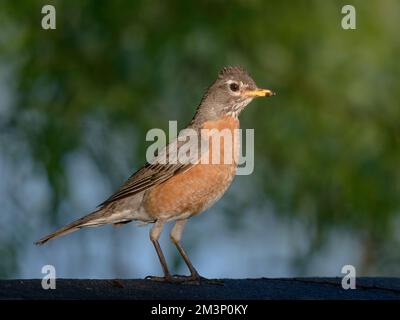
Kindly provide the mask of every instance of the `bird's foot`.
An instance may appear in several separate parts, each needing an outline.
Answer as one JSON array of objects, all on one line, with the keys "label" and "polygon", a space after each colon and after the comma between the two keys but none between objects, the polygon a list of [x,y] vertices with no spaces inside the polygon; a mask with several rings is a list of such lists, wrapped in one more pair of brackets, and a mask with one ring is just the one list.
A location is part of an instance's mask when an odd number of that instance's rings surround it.
[{"label": "bird's foot", "polygon": [[212,279],[208,279],[203,277],[196,273],[188,276],[182,275],[178,275],[170,276],[172,275],[167,275],[163,277],[157,276],[148,276],[144,279],[159,282],[168,283],[172,283],[193,284],[198,285],[203,284],[220,285],[224,285],[224,282],[222,280]]},{"label": "bird's foot", "polygon": [[163,277],[157,276],[147,276],[146,275],[145,280],[149,280],[157,282],[172,283],[179,283],[183,282],[183,280],[178,279],[170,275],[167,275]]},{"label": "bird's foot", "polygon": [[178,280],[178,282],[190,284],[194,284],[198,285],[203,284],[222,285],[225,283],[221,280],[213,279],[208,279],[199,275],[198,273],[192,273],[194,274],[188,276],[182,275],[174,275],[173,278]]}]

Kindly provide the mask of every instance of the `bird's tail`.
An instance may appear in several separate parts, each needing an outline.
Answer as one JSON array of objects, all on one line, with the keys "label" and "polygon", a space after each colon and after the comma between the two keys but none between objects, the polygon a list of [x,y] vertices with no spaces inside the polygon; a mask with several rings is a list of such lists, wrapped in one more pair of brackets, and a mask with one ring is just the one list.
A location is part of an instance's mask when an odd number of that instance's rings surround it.
[{"label": "bird's tail", "polygon": [[83,227],[94,226],[98,226],[107,223],[103,213],[102,209],[100,209],[87,215],[69,224],[50,234],[46,236],[35,242],[36,245],[42,245],[48,241],[56,238],[73,232],[78,230]]}]

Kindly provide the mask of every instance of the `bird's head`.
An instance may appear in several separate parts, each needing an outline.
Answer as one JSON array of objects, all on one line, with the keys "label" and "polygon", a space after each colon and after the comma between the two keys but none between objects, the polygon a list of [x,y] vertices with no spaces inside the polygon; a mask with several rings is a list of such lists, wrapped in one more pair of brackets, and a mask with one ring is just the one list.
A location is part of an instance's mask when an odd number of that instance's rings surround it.
[{"label": "bird's head", "polygon": [[244,108],[256,97],[266,97],[274,95],[276,94],[270,90],[258,88],[254,80],[250,76],[244,68],[240,67],[225,67],[219,73],[216,81],[210,86],[201,103],[199,109],[203,109],[210,117],[218,117],[226,115],[237,117]]}]

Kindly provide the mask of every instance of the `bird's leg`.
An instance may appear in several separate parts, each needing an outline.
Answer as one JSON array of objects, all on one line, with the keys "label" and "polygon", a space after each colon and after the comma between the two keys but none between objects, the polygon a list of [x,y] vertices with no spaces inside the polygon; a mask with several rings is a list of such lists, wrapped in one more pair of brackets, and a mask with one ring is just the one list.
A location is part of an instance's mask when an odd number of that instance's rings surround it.
[{"label": "bird's leg", "polygon": [[169,282],[174,282],[174,278],[171,275],[168,268],[165,258],[158,241],[163,227],[164,222],[160,220],[157,220],[154,225],[150,231],[150,239],[152,242],[155,248],[161,264],[164,273],[164,277],[148,276],[145,278],[156,281]]},{"label": "bird's leg", "polygon": [[190,272],[190,276],[174,276],[174,279],[190,282],[194,282],[198,284],[201,282],[212,284],[216,284],[220,285],[224,282],[216,280],[211,280],[201,277],[191,262],[185,251],[180,243],[181,238],[184,227],[188,219],[178,220],[175,224],[171,231],[170,236],[171,240],[174,244],[185,262]]},{"label": "bird's leg", "polygon": [[[171,241],[172,241],[188,267],[191,274],[189,277],[184,277],[188,280],[200,280],[201,278],[199,274],[191,262],[180,243],[181,238],[184,227],[187,221],[186,219],[182,220],[178,220],[175,224],[171,231],[170,236]],[[180,276],[176,276],[179,277],[185,278],[181,276]]]}]

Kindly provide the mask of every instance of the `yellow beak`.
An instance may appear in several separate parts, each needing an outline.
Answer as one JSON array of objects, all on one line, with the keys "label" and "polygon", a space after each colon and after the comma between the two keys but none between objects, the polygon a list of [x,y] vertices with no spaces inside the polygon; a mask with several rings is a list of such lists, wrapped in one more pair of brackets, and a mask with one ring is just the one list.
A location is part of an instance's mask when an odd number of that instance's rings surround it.
[{"label": "yellow beak", "polygon": [[270,90],[266,89],[260,89],[258,88],[254,90],[248,90],[244,92],[244,95],[248,97],[266,97],[273,96],[276,94]]}]

